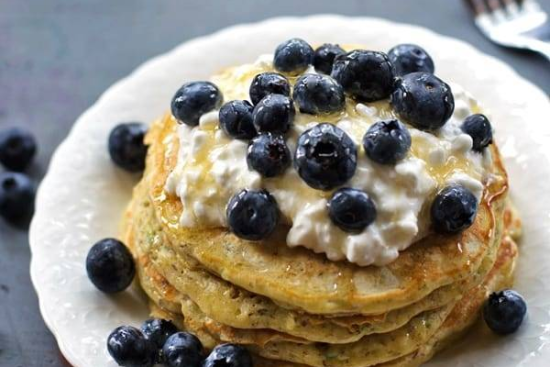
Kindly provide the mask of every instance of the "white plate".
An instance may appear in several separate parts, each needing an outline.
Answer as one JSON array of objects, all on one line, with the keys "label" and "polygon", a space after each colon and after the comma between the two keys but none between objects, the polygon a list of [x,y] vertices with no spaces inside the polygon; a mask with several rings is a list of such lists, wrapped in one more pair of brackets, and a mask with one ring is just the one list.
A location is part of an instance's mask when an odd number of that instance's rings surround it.
[{"label": "white plate", "polygon": [[463,366],[504,367],[519,366],[546,367],[550,358],[550,186],[550,103],[542,92],[519,76],[509,67],[460,41],[441,36],[422,28],[369,18],[352,18],[328,15],[303,18],[279,18],[255,24],[232,27],[209,36],[193,40],[146,63],[128,77],[114,85],[87,111],[79,118],[69,136],[56,152],[38,194],[36,214],[31,227],[30,238],[33,257],[31,267],[32,278],[39,296],[42,315],[57,339],[63,354],[76,367],[114,366],[106,351],[105,340],[110,331],[121,324],[139,325],[147,316],[145,301],[138,292],[132,291],[113,297],[106,296],[95,290],[87,278],[84,265],[87,251],[95,241],[108,236],[116,236],[120,216],[137,179],[115,168],[109,159],[106,147],[107,136],[115,124],[129,120],[151,121],[166,111],[174,91],[186,81],[204,79],[224,67],[254,61],[259,54],[271,52],[279,42],[292,37],[302,37],[312,43],[360,43],[373,49],[386,50],[398,43],[413,42],[424,46],[435,59],[436,73],[445,80],[461,84],[482,102],[491,115],[496,134],[510,173],[512,192],[525,224],[525,236],[521,246],[521,257],[518,272],[517,289],[526,296],[529,306],[529,318],[526,326],[517,335],[497,339],[481,327],[467,336],[460,346],[435,359],[429,366],[454,367]]}]

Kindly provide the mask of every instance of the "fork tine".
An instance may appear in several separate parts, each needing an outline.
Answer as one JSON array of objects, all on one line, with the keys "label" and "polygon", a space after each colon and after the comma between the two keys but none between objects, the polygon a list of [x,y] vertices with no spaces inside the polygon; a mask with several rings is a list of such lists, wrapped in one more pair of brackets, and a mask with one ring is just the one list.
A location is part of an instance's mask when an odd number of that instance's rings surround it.
[{"label": "fork tine", "polygon": [[487,0],[487,4],[490,10],[491,11],[493,12],[498,10],[502,8],[501,4],[499,0]]},{"label": "fork tine", "polygon": [[520,3],[524,0],[501,0],[502,3],[505,10],[510,17],[514,17],[519,14],[520,8],[519,9]]},{"label": "fork tine", "polygon": [[465,0],[465,1],[475,14],[475,15],[479,15],[486,12],[488,10],[484,1],[485,0]]},{"label": "fork tine", "polygon": [[497,24],[506,21],[506,12],[503,5],[500,0],[486,0],[486,3],[489,10],[489,14],[491,17],[492,22],[497,23]]}]

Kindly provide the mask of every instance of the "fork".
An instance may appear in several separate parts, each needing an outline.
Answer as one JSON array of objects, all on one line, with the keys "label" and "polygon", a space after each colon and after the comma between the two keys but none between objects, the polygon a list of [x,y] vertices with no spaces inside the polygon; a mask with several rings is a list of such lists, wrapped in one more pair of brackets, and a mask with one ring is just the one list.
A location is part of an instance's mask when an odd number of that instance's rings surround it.
[{"label": "fork", "polygon": [[550,60],[550,24],[548,21],[548,16],[542,9],[536,0],[464,0],[469,4],[475,15],[475,22],[482,33],[495,43],[502,46],[521,49],[526,49],[540,53]]}]

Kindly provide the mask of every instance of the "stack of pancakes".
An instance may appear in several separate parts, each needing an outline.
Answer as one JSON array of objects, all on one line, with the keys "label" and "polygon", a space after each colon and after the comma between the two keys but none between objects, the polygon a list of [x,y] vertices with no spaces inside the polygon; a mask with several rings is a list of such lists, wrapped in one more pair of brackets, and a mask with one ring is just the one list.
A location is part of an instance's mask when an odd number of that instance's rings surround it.
[{"label": "stack of pancakes", "polygon": [[514,239],[520,233],[520,223],[506,200],[507,179],[496,145],[490,147],[493,159],[491,178],[485,182],[485,190],[474,225],[464,232],[453,236],[430,235],[402,252],[396,261],[383,267],[360,267],[347,262],[331,262],[323,255],[301,248],[290,248],[285,243],[285,228],[265,242],[250,242],[239,239],[223,228],[209,229],[189,229],[177,225],[183,209],[179,198],[166,195],[164,188],[167,176],[176,165],[178,146],[175,121],[169,116],[153,124],[147,138],[150,147],[144,177],[135,189],[133,199],[124,218],[123,239],[135,254],[140,284],[150,299],[153,315],[171,319],[200,338],[206,348],[227,342],[245,345],[255,357],[256,367],[283,366],[348,367],[383,366],[418,366],[458,336],[477,319],[481,307],[490,292],[510,286],[517,250]]}]

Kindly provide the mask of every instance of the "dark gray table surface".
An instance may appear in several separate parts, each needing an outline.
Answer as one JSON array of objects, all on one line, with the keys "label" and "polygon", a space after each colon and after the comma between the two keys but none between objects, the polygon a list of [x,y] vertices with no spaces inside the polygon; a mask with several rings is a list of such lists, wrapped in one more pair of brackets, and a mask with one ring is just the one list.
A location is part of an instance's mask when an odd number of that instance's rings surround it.
[{"label": "dark gray table surface", "polygon": [[[460,0],[338,0],[276,0],[216,1],[136,0],[0,0],[0,129],[12,125],[25,125],[36,134],[40,147],[38,158],[29,172],[37,181],[44,175],[52,152],[65,137],[76,118],[109,86],[149,58],[170,49],[185,40],[209,33],[232,24],[255,21],[275,16],[332,13],[375,16],[424,26],[443,34],[453,36],[466,41],[512,65],[519,73],[550,94],[550,64],[542,58],[529,53],[507,50],[491,44],[478,33]],[[0,221],[0,366],[29,367],[66,365],[40,315],[36,296],[29,278],[29,254],[27,231],[13,228]],[[545,9],[550,12],[550,0],[541,0]]]}]

